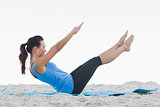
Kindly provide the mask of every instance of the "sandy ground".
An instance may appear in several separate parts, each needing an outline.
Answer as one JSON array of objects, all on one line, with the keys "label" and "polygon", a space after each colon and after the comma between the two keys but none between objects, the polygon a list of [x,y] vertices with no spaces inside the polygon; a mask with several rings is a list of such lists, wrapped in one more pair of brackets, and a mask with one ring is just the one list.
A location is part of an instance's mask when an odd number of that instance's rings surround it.
[{"label": "sandy ground", "polygon": [[[144,83],[135,81],[131,81],[133,82],[128,82],[124,84],[118,85],[103,85],[105,84],[94,85],[94,84],[86,86],[86,87],[83,92],[86,91],[106,91],[121,92],[125,92],[132,91],[138,88],[149,89],[159,88],[157,91],[151,92],[147,94],[142,94],[142,95],[135,93],[130,93],[125,95],[115,96],[109,96],[105,95],[105,96],[100,95],[90,96],[86,96],[82,95],[76,96],[71,95],[62,93],[53,95],[31,95],[33,96],[17,94],[13,95],[0,95],[0,107],[160,107],[160,85],[154,82],[148,82]],[[19,93],[38,92],[55,92],[55,91],[51,86],[47,85],[27,85],[23,84],[15,85],[9,84],[11,85],[0,85],[0,91],[5,88],[7,88],[5,92],[8,93]]]}]

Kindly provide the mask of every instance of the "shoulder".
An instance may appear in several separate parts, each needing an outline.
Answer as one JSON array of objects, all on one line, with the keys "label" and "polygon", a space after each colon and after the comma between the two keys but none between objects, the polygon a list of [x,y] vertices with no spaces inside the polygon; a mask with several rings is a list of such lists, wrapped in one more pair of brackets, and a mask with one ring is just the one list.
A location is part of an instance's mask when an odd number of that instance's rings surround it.
[{"label": "shoulder", "polygon": [[[32,64],[34,65],[32,65],[37,72],[39,74],[43,74],[46,70],[46,65],[42,66],[38,65],[35,61],[35,63]],[[48,64],[48,63],[47,62],[47,64]]]}]

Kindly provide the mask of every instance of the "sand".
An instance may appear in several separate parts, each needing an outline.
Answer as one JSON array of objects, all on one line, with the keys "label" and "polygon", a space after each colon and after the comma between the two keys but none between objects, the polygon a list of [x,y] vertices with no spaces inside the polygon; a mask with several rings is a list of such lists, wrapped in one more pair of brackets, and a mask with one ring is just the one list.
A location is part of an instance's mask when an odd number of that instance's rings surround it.
[{"label": "sand", "polygon": [[[120,85],[107,85],[101,84],[97,85],[91,84],[93,85],[87,85],[83,92],[86,91],[105,91],[122,92],[133,91],[133,90],[138,88],[149,89],[159,88],[157,91],[151,92],[147,94],[142,94],[142,95],[135,93],[130,93],[125,95],[115,96],[109,96],[105,95],[105,96],[100,95],[90,96],[86,96],[82,95],[76,96],[71,95],[62,93],[53,95],[31,95],[33,96],[17,94],[11,95],[0,95],[0,107],[160,107],[160,85],[154,82],[146,82],[144,83],[135,81],[131,81]],[[51,86],[47,85],[30,85],[22,84],[14,85],[10,84],[8,85],[0,85],[0,91],[5,88],[6,88],[6,93],[19,93],[38,92],[55,92],[55,91]]]}]

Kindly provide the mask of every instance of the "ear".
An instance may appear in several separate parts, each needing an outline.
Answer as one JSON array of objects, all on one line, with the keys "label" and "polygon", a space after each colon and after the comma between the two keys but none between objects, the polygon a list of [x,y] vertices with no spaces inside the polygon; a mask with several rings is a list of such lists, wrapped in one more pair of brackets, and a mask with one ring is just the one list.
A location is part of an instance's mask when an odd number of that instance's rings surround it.
[{"label": "ear", "polygon": [[37,46],[34,46],[33,49],[34,52],[37,52],[38,48]]}]

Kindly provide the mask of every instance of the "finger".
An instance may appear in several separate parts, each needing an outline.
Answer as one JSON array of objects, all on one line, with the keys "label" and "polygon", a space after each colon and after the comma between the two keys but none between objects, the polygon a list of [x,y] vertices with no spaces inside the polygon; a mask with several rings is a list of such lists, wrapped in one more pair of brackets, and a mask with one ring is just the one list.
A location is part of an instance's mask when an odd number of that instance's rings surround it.
[{"label": "finger", "polygon": [[84,22],[83,22],[77,27],[81,27],[82,26]]}]

